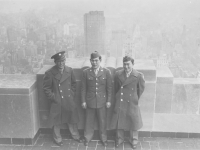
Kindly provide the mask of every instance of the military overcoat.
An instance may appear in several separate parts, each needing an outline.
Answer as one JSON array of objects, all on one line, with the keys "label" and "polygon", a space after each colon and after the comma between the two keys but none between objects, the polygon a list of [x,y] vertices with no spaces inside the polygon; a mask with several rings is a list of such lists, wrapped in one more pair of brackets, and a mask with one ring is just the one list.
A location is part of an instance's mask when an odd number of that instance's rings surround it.
[{"label": "military overcoat", "polygon": [[51,103],[49,119],[51,128],[53,125],[57,125],[65,123],[76,123],[79,121],[77,109],[76,104],[74,99],[76,90],[76,82],[74,74],[72,68],[65,66],[64,71],[63,69],[63,74],[60,73],[56,66],[52,67],[52,68],[45,72],[44,79],[43,87],[45,95]]},{"label": "military overcoat", "polygon": [[133,69],[129,77],[127,79],[124,70],[122,69],[115,73],[114,86],[115,99],[115,103],[114,110],[111,122],[111,129],[117,129],[132,130],[136,130],[140,129],[143,125],[139,106],[138,105],[140,97],[142,94],[144,90],[145,86],[145,81],[142,73],[139,72]]}]

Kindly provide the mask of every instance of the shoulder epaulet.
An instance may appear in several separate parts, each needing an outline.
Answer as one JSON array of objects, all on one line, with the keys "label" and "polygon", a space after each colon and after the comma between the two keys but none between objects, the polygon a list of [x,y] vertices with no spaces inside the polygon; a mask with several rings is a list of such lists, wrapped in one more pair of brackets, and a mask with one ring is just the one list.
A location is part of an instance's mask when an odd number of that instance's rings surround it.
[{"label": "shoulder epaulet", "polygon": [[45,73],[51,72],[51,70],[52,70],[54,66],[45,71]]},{"label": "shoulder epaulet", "polygon": [[104,69],[108,71],[110,71],[108,68],[104,67],[101,68]]},{"label": "shoulder epaulet", "polygon": [[123,69],[119,70],[115,73],[119,73],[118,74],[123,72]]},{"label": "shoulder epaulet", "polygon": [[87,68],[82,71],[85,72],[91,68]]},{"label": "shoulder epaulet", "polygon": [[137,73],[144,78],[144,74],[140,72]]},{"label": "shoulder epaulet", "polygon": [[72,67],[68,67],[70,69],[74,69]]}]

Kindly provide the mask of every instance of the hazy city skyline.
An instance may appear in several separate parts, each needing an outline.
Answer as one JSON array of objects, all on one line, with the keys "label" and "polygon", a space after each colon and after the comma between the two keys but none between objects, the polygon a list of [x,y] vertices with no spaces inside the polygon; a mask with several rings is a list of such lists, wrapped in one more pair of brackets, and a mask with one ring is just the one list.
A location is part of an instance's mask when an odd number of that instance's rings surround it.
[{"label": "hazy city skyline", "polygon": [[[128,50],[136,58],[147,58],[145,59],[159,58],[163,55],[167,56],[167,61],[174,62],[177,64],[181,64],[183,59],[199,60],[199,58],[194,59],[192,54],[195,53],[200,54],[200,0],[0,0],[0,20],[2,36],[4,40],[10,36],[5,31],[12,27],[19,31],[22,30],[29,34],[25,39],[29,41],[29,36],[34,35],[45,41],[47,45],[46,49],[50,51],[52,44],[57,43],[57,47],[59,47],[59,40],[64,40],[64,42],[61,49],[68,51],[73,51],[78,54],[83,54],[84,48],[86,44],[86,39],[84,33],[84,14],[85,14],[91,11],[101,11],[104,13],[105,21],[105,54],[109,54],[118,57],[125,54]],[[187,67],[185,67],[195,71],[199,68],[196,61],[192,63],[185,63]],[[67,29],[67,37],[63,29],[64,25]],[[18,34],[18,38],[22,38],[22,35]],[[180,60],[172,60],[175,58],[180,58]],[[187,64],[193,64],[193,66],[187,66]],[[48,41],[56,40],[52,43]],[[168,57],[173,55],[175,57]],[[44,55],[48,58],[49,56]],[[34,43],[36,43],[36,38]]]}]

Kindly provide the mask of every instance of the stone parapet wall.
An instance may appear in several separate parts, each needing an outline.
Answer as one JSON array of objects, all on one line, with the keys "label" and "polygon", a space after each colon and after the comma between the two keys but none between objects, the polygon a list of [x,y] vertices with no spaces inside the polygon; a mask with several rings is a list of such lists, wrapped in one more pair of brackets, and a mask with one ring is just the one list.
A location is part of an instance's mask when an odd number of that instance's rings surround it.
[{"label": "stone parapet wall", "polygon": [[[194,78],[174,78],[168,67],[155,67],[153,60],[135,60],[134,68],[143,73],[146,81],[146,87],[144,92],[140,99],[139,105],[140,105],[142,116],[144,126],[139,130],[146,132],[175,132],[196,133],[200,133],[199,109],[200,81]],[[52,67],[52,65],[48,65],[43,67],[38,73],[37,75],[0,75],[0,138],[28,138],[33,139],[40,128],[48,128],[48,121],[50,105],[49,101],[46,98],[43,91],[43,79],[45,71]],[[79,129],[84,129],[85,110],[81,108],[81,92],[80,88],[81,84],[81,75],[83,70],[91,66],[90,63],[89,58],[82,58],[80,59],[67,59],[66,64],[74,69],[77,85],[75,100],[77,104],[80,121],[78,125]],[[116,71],[117,71],[123,68],[122,58],[117,58],[110,57],[102,59],[102,66],[106,67],[111,71],[112,79]],[[111,99],[112,107],[107,110],[107,121],[108,131],[113,110],[114,102],[114,92]],[[95,121],[95,127],[97,130],[97,125]],[[66,129],[66,126],[62,127]],[[113,85],[114,87],[114,80]]]}]

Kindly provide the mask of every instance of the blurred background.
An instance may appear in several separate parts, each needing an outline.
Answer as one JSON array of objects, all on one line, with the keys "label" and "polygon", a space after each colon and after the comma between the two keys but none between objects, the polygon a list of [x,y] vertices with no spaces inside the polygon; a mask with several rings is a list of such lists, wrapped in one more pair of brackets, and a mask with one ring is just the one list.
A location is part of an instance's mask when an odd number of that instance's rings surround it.
[{"label": "blurred background", "polygon": [[200,0],[0,0],[0,74],[36,74],[44,65],[55,64],[50,58],[54,53],[61,51],[66,51],[66,57],[73,58],[89,57],[89,54],[94,51],[98,51],[106,57],[121,57],[126,55],[130,55],[136,59],[153,59],[155,66],[168,66],[176,79],[181,76],[173,71],[177,69],[188,73],[188,77],[193,78],[198,78],[200,67]]}]

